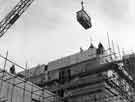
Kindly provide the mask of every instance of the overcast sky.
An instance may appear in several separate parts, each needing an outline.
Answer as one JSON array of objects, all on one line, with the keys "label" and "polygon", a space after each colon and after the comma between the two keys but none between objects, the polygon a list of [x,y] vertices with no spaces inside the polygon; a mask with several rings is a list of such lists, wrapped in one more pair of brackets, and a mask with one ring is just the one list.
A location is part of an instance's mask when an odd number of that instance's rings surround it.
[{"label": "overcast sky", "polygon": [[[118,42],[121,49],[130,50],[135,50],[135,1],[133,0],[84,0],[84,5],[85,9],[91,18],[93,26],[91,29],[85,30],[76,20],[76,12],[82,8],[80,4],[81,0],[35,0],[31,6],[28,9],[3,37],[0,40],[0,53],[5,54],[7,49],[9,52],[9,58],[21,65],[24,65],[26,61],[29,63],[29,66],[34,66],[38,64],[46,64],[50,61],[72,54],[79,51],[80,45],[84,49],[88,48],[90,44],[91,37],[95,46],[96,46],[100,40],[107,49],[107,32],[109,33],[110,39],[113,39],[116,46]],[[13,7],[19,0],[0,0],[0,19],[2,19]]]}]

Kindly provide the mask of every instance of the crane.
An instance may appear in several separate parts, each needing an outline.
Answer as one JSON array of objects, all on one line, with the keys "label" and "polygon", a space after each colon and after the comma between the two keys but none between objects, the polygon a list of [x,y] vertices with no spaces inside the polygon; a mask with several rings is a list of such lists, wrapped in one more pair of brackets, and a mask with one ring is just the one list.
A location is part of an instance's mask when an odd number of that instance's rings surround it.
[{"label": "crane", "polygon": [[17,20],[26,10],[32,3],[34,0],[20,0],[8,14],[4,17],[0,23],[0,39],[7,31]]}]

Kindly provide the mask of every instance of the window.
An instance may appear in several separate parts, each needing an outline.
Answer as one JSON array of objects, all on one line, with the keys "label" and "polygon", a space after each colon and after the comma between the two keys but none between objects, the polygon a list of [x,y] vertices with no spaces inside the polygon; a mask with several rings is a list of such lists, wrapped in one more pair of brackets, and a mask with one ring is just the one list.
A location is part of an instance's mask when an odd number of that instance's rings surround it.
[{"label": "window", "polygon": [[61,84],[64,84],[65,80],[65,71],[63,70],[59,72],[59,80]]},{"label": "window", "polygon": [[64,84],[66,80],[67,81],[70,81],[71,77],[71,70],[69,69],[64,69],[66,70],[61,70],[59,73],[59,79],[60,83]]}]

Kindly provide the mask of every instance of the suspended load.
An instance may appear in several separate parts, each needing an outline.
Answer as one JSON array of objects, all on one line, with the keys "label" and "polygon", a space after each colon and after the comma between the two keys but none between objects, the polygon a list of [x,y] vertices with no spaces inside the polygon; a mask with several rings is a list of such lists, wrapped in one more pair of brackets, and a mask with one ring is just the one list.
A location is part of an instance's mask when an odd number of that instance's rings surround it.
[{"label": "suspended load", "polygon": [[77,21],[86,29],[88,29],[92,27],[91,20],[90,16],[88,15],[84,9],[83,5],[83,1],[81,2],[82,6],[82,9],[80,11],[76,12]]}]

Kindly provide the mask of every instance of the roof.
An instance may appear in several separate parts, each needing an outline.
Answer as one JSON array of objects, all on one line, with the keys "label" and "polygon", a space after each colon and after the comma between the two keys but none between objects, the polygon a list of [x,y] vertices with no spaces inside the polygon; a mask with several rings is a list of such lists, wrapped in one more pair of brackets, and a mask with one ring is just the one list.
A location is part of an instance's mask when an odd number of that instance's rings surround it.
[{"label": "roof", "polygon": [[48,68],[49,72],[51,70],[53,70],[66,67],[66,66],[70,66],[70,65],[82,62],[88,60],[92,59],[96,57],[96,48],[90,48],[84,51],[79,52],[75,54],[68,56],[67,56],[63,58],[58,59],[54,61],[49,62],[48,64]]},{"label": "roof", "polygon": [[[48,71],[56,70],[62,68],[75,64],[85,61],[90,60],[96,58],[96,48],[89,48],[89,49],[78,52],[72,55],[68,56],[52,61],[48,63]],[[30,77],[34,75],[35,76],[37,76],[45,72],[45,66],[46,66],[44,63],[43,65],[39,65],[30,69],[29,71],[26,71],[26,77]],[[24,71],[22,72],[20,72],[19,75],[22,75],[24,78],[25,73]]]},{"label": "roof", "polygon": [[28,70],[25,71],[27,72],[23,71],[17,74],[21,77],[24,77],[26,74],[26,77],[32,77],[34,75],[35,76],[39,75],[43,73],[45,69],[44,69],[46,65],[45,64],[39,65],[38,65]]}]

